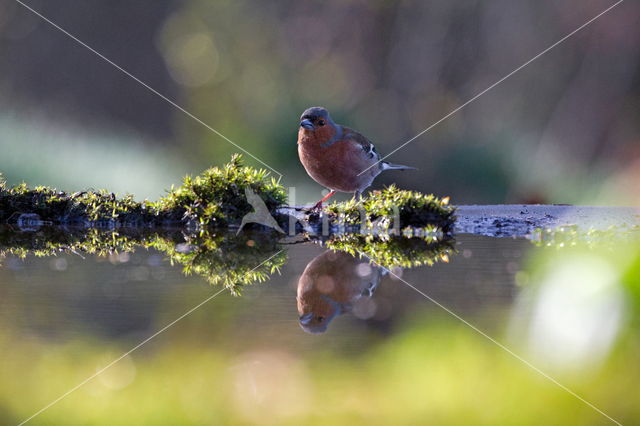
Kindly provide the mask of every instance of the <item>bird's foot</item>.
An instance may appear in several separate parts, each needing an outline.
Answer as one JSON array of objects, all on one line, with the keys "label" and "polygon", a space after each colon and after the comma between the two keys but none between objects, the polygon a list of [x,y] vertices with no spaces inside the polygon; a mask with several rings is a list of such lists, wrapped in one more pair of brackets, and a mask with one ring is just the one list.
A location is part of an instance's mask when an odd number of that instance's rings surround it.
[{"label": "bird's foot", "polygon": [[319,201],[314,205],[306,210],[307,213],[320,212],[323,210],[323,204],[322,200],[320,201]]},{"label": "bird's foot", "polygon": [[308,210],[307,211],[308,213],[315,212],[321,212],[323,208],[323,202],[333,196],[336,192],[335,190],[332,190],[312,207]]}]

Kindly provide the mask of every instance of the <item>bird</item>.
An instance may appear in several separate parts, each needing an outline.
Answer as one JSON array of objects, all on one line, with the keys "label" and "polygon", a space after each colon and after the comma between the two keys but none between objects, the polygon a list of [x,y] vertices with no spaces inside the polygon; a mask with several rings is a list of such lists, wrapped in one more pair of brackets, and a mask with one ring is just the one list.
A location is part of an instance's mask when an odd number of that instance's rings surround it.
[{"label": "bird", "polygon": [[372,184],[373,180],[382,172],[388,170],[408,170],[416,168],[382,161],[371,140],[354,130],[334,122],[326,108],[322,107],[310,107],[303,112],[300,119],[297,143],[299,158],[306,171],[313,180],[329,189],[329,193],[314,205],[313,209],[322,209],[322,203],[338,192],[353,193],[356,199],[360,199],[363,191]]},{"label": "bird", "polygon": [[380,266],[364,261],[344,252],[336,252],[327,250],[310,261],[300,277],[297,286],[297,306],[300,325],[305,332],[315,334],[324,333],[332,320],[337,316],[351,311],[356,303],[364,297],[371,297],[383,277],[388,271]]}]

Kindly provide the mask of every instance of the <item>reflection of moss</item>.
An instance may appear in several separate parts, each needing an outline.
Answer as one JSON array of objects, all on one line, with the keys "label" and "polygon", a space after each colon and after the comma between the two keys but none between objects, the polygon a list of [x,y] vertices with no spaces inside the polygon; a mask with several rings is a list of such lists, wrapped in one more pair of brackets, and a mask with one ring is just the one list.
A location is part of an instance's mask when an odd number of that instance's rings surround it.
[{"label": "reflection of moss", "polygon": [[615,225],[603,230],[593,229],[583,229],[575,225],[568,225],[555,228],[537,229],[533,231],[529,238],[536,246],[543,247],[550,247],[559,248],[581,246],[592,248],[614,247],[625,241],[632,241],[636,242],[640,241],[640,226]]},{"label": "reflection of moss", "polygon": [[115,194],[104,191],[79,192],[70,194],[41,186],[32,189],[23,184],[9,188],[0,180],[0,223],[15,222],[24,214],[36,215],[38,220],[54,223],[74,224],[87,224],[100,227],[108,227],[117,224],[132,226],[195,222],[201,225],[225,226],[229,224],[239,223],[242,217],[252,209],[245,197],[245,188],[250,188],[263,199],[268,209],[273,212],[286,201],[285,188],[273,179],[267,179],[268,172],[242,166],[241,157],[234,154],[230,163],[221,168],[215,167],[207,170],[195,178],[186,177],[182,186],[171,190],[167,196],[156,202],[136,202],[130,194],[119,199]]},{"label": "reflection of moss", "polygon": [[149,245],[169,255],[172,261],[183,265],[183,271],[187,274],[195,273],[205,278],[212,284],[216,285],[221,284],[236,294],[240,294],[241,287],[256,282],[262,282],[267,280],[271,274],[279,271],[286,261],[286,252],[278,249],[277,240],[268,234],[262,233],[242,233],[238,235],[227,233],[213,234],[206,233],[187,238],[185,242],[178,244],[173,240],[160,237],[153,240]]},{"label": "reflection of moss", "polygon": [[28,254],[33,254],[37,256],[50,256],[65,252],[105,255],[112,253],[133,251],[137,246],[144,245],[153,236],[148,231],[132,235],[124,234],[114,231],[91,229],[73,229],[45,226],[34,232],[21,232],[5,226],[0,226],[0,252],[24,257]]},{"label": "reflection of moss", "polygon": [[[221,284],[237,294],[243,285],[264,280],[284,263],[286,256],[276,248],[279,235],[267,230],[253,236],[244,232],[238,236],[218,229],[237,223],[253,208],[246,199],[245,190],[249,189],[260,197],[273,215],[286,201],[286,189],[264,171],[242,166],[240,155],[234,155],[230,163],[221,168],[210,168],[195,178],[187,177],[179,188],[172,188],[168,195],[156,202],[137,202],[129,195],[120,198],[107,191],[67,193],[44,187],[29,188],[24,184],[8,188],[0,175],[0,223],[18,224],[18,230],[0,227],[0,256],[7,253],[23,256],[29,253],[44,256],[64,252],[103,254],[134,250],[135,246],[152,247],[167,253],[173,261],[183,265],[185,273],[197,273],[213,284]],[[382,191],[375,191],[365,200],[331,204],[326,211],[332,225],[356,225],[361,234],[336,234],[326,243],[329,247],[355,254],[364,254],[383,266],[398,266],[409,267],[432,263],[445,257],[452,249],[440,240],[450,234],[455,210],[445,201],[435,197],[390,186]],[[174,225],[200,225],[186,237],[178,231],[152,231]],[[310,213],[310,221],[321,222],[318,213]],[[360,224],[362,210],[366,221]],[[50,225],[65,224],[64,228]]]},{"label": "reflection of moss", "polygon": [[205,232],[186,237],[180,232],[159,232],[148,230],[109,231],[105,230],[79,228],[74,230],[45,226],[34,232],[22,232],[6,227],[0,226],[0,258],[8,254],[24,257],[29,253],[39,256],[49,256],[65,252],[105,255],[116,252],[130,252],[139,247],[154,248],[167,254],[173,262],[183,265],[185,274],[195,273],[202,276],[212,284],[222,285],[235,294],[239,294],[242,286],[257,282],[265,281],[271,274],[279,270],[286,260],[286,253],[279,250],[276,239],[266,233],[259,233],[254,236],[249,233],[237,235],[225,232],[216,234]]},{"label": "reflection of moss", "polygon": [[[325,211],[330,215],[334,221],[348,225],[361,223],[361,217],[365,218],[364,227],[378,232],[387,233],[395,227],[402,228],[409,226],[420,227],[427,225],[436,225],[445,233],[449,233],[455,219],[454,215],[455,209],[448,204],[448,199],[440,199],[433,195],[412,191],[398,189],[394,184],[380,191],[374,191],[366,198],[360,201],[353,200],[332,204],[326,207]],[[394,223],[396,215],[401,223]]]},{"label": "reflection of moss", "polygon": [[404,237],[400,236],[382,236],[355,234],[333,235],[325,244],[329,248],[349,253],[355,256],[365,256],[380,265],[386,268],[398,267],[409,268],[425,265],[432,265],[438,261],[448,261],[449,255],[455,253],[451,239],[441,240],[427,236]]}]

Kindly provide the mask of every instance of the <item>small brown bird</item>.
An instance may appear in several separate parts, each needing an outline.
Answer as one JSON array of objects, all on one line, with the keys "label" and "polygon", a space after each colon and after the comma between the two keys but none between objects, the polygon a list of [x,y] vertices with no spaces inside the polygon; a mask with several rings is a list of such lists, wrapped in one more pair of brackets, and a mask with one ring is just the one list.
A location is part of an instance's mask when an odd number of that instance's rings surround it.
[{"label": "small brown bird", "polygon": [[301,118],[298,136],[298,151],[300,159],[307,173],[317,182],[330,190],[329,194],[319,201],[313,208],[322,208],[322,203],[339,191],[341,192],[354,193],[356,198],[360,198],[363,191],[370,186],[375,177],[383,171],[388,170],[406,170],[415,168],[382,161],[374,146],[366,137],[351,129],[335,123],[330,116],[328,111],[322,107],[312,107],[304,111]]},{"label": "small brown bird", "polygon": [[325,332],[330,322],[337,316],[351,311],[356,303],[363,297],[371,297],[387,270],[343,252],[326,251],[312,260],[306,267],[298,282],[297,291],[297,304],[300,324],[304,331],[315,334]]}]

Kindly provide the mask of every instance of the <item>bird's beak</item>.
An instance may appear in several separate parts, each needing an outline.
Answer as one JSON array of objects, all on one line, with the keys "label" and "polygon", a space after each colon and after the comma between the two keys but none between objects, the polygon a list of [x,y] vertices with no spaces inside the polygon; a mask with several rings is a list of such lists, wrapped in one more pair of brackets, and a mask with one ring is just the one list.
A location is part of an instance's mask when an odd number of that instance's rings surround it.
[{"label": "bird's beak", "polygon": [[306,325],[310,323],[313,317],[313,313],[311,312],[300,316],[299,319],[300,324]]},{"label": "bird's beak", "polygon": [[314,126],[312,122],[308,119],[304,119],[300,122],[300,126],[308,130],[314,130]]}]

